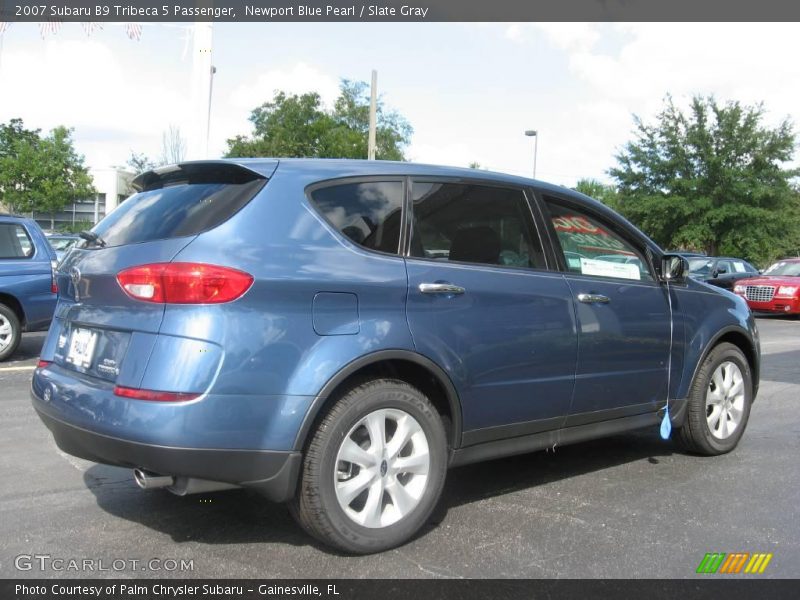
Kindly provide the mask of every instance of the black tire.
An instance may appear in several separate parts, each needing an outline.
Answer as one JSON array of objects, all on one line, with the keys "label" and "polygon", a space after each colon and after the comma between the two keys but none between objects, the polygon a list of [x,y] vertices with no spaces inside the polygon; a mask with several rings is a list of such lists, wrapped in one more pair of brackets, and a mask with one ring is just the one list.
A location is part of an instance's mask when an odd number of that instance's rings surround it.
[{"label": "black tire", "polygon": [[[290,511],[299,524],[316,539],[339,550],[355,554],[375,553],[401,545],[412,537],[428,520],[440,497],[447,469],[447,439],[440,416],[425,395],[405,382],[387,379],[379,379],[356,385],[345,392],[320,422],[305,452],[303,467],[296,497],[290,502]],[[415,507],[407,514],[394,523],[375,528],[367,527],[358,523],[345,513],[337,498],[335,487],[341,463],[337,463],[337,454],[344,439],[363,418],[380,409],[393,409],[402,411],[413,417],[425,435],[428,446],[429,464],[426,483]],[[393,502],[387,492],[380,491],[381,502]],[[380,468],[381,478],[387,475],[383,460]]]},{"label": "black tire", "polygon": [[11,308],[4,304],[0,303],[0,330],[4,329],[5,324],[10,326],[10,333],[3,334],[3,342],[10,342],[0,352],[0,362],[9,358],[16,350],[21,340],[21,324],[16,314]]},{"label": "black tire", "polygon": [[[736,447],[744,432],[748,421],[753,397],[752,373],[747,359],[738,347],[729,343],[721,343],[712,349],[706,357],[698,371],[689,393],[686,420],[684,424],[678,431],[677,440],[687,451],[697,454],[711,456],[727,453]],[[741,420],[734,431],[724,440],[713,434],[707,419],[707,407],[706,398],[713,375],[717,368],[725,362],[732,362],[738,367],[742,376],[744,397]]]}]

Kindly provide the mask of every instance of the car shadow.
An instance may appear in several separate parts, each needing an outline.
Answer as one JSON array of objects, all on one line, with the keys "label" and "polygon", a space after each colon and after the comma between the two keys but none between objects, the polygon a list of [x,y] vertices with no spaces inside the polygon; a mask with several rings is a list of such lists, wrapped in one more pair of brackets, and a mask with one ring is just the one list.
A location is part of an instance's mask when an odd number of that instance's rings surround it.
[{"label": "car shadow", "polygon": [[[303,546],[309,545],[328,553],[339,554],[305,534],[292,518],[286,506],[269,502],[256,493],[248,490],[237,490],[179,497],[164,490],[143,491],[136,486],[130,470],[95,464],[84,473],[84,481],[95,497],[99,507],[107,513],[168,535],[175,543],[192,542],[216,544],[279,543]],[[656,433],[637,432],[559,448],[555,453],[542,451],[451,469],[442,497],[428,524],[415,537],[424,536],[442,522],[451,508],[640,460],[656,464],[664,457],[672,455],[675,450],[673,443],[661,440]]]}]

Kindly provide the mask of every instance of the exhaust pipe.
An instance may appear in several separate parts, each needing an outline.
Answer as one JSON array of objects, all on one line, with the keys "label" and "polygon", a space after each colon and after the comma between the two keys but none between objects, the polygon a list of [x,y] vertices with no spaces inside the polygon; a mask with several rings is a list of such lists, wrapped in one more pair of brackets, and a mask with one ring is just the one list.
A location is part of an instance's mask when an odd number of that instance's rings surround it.
[{"label": "exhaust pipe", "polygon": [[174,484],[174,477],[152,473],[139,468],[134,469],[134,479],[139,487],[146,490],[163,488],[168,487]]},{"label": "exhaust pipe", "polygon": [[156,474],[137,467],[134,471],[134,479],[139,487],[146,490],[164,488],[176,495],[181,496],[239,488],[234,484],[194,478],[182,477],[178,477]]}]

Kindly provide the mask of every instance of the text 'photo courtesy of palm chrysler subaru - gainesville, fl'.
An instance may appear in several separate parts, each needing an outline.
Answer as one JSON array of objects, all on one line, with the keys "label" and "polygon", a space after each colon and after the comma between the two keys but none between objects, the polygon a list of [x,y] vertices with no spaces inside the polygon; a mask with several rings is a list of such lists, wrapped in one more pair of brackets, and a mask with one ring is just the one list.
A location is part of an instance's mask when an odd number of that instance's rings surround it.
[{"label": "text 'photo courtesy of palm chrysler subaru - gainesville, fl'", "polygon": [[131,468],[142,488],[165,488],[180,495],[238,487],[254,489],[273,502],[286,502],[304,530],[333,547],[356,554],[381,551],[408,541],[428,520],[443,490],[447,468],[660,425],[694,453],[713,456],[733,450],[744,432],[759,382],[760,347],[754,320],[744,298],[690,278],[685,257],[664,254],[652,241],[613,211],[581,194],[529,179],[473,170],[376,161],[254,159],[181,163],[142,174],[134,181],[138,192],[94,227],[87,241],[68,251],[57,272],[60,300],[32,382],[33,405],[63,451],[96,462]]}]

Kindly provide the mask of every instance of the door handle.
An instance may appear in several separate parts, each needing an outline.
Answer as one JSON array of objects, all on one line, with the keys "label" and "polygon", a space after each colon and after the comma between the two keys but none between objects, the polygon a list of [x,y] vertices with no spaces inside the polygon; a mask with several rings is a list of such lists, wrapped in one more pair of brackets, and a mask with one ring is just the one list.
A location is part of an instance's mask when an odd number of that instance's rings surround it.
[{"label": "door handle", "polygon": [[465,288],[455,285],[447,283],[420,283],[418,287],[419,291],[424,294],[455,294],[459,295],[465,293]]},{"label": "door handle", "polygon": [[592,304],[597,303],[606,304],[610,302],[610,300],[607,296],[599,294],[579,293],[577,298],[580,302]]}]

